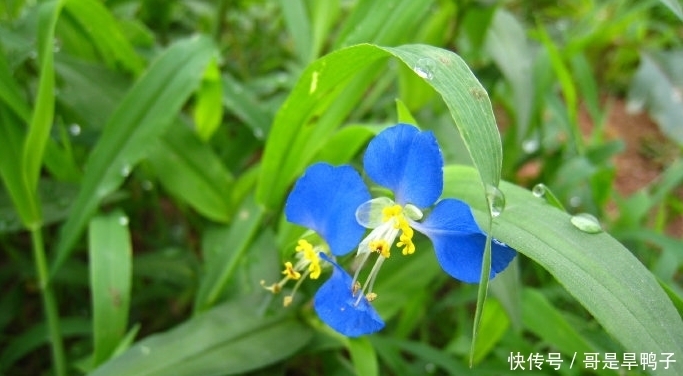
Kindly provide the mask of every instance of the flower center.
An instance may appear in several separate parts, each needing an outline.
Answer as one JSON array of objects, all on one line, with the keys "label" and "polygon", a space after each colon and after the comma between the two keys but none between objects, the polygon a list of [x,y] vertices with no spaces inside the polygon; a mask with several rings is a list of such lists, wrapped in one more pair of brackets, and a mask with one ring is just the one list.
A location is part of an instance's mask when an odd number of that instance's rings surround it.
[{"label": "flower center", "polygon": [[261,280],[261,286],[275,294],[280,292],[285,284],[290,280],[295,280],[297,281],[291,293],[283,298],[283,305],[286,307],[292,303],[294,295],[307,276],[311,279],[318,279],[322,270],[319,252],[322,252],[321,247],[313,247],[313,245],[304,239],[300,239],[297,244],[295,256],[297,260],[295,264],[289,261],[285,262],[282,273],[284,276],[280,281],[269,286],[266,286],[265,281]]},{"label": "flower center", "polygon": [[[359,266],[354,276],[352,284],[354,293],[361,291],[357,301],[358,303],[364,294],[371,302],[378,296],[373,291],[374,282],[384,260],[390,257],[390,250],[397,238],[396,246],[402,249],[402,255],[409,255],[415,253],[415,245],[413,241],[414,231],[410,225],[409,220],[418,220],[422,218],[422,212],[414,206],[409,204],[402,206],[385,197],[380,197],[366,202],[357,209],[356,218],[361,225],[373,229],[359,245],[357,255],[360,259]],[[361,287],[356,287],[359,274],[371,254],[377,252],[378,257],[369,274],[365,285]]]}]

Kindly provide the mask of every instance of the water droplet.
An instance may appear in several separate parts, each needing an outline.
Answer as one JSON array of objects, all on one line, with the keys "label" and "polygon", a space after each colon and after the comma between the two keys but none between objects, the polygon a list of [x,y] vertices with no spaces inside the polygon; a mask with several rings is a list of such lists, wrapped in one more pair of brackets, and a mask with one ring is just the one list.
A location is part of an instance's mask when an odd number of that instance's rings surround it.
[{"label": "water droplet", "polygon": [[486,195],[492,217],[497,217],[501,215],[505,208],[505,197],[502,191],[496,187],[492,185],[486,185]]},{"label": "water droplet", "polygon": [[433,78],[436,65],[435,61],[429,58],[420,58],[416,63],[413,69],[416,74],[422,78],[429,80]]},{"label": "water droplet", "polygon": [[119,217],[118,221],[121,226],[127,226],[129,223],[129,218],[126,216],[123,216]]},{"label": "water droplet", "polygon": [[154,184],[149,180],[143,180],[141,184],[143,190],[148,191],[150,191],[154,188]]},{"label": "water droplet", "polygon": [[570,198],[569,202],[570,206],[574,207],[575,208],[579,207],[582,203],[582,201],[581,197],[577,196],[574,196]]},{"label": "water droplet", "polygon": [[56,39],[55,38],[53,45],[53,52],[56,53],[60,52],[62,43],[61,42],[60,40]]},{"label": "water droplet", "polygon": [[263,139],[264,134],[262,129],[258,128],[255,128],[253,132],[254,136],[258,139],[260,140]]},{"label": "water droplet", "polygon": [[124,164],[120,171],[121,176],[126,177],[130,175],[132,168],[129,164]]},{"label": "water droplet", "polygon": [[597,218],[590,214],[586,213],[581,213],[575,215],[571,217],[570,221],[575,227],[584,232],[593,234],[602,232],[602,228]]},{"label": "water droplet", "polygon": [[81,128],[79,124],[74,123],[74,124],[69,125],[68,129],[69,133],[73,136],[77,136],[80,135],[81,132]]},{"label": "water droplet", "polygon": [[536,185],[535,185],[532,190],[532,194],[536,197],[541,198],[545,196],[546,191],[546,187],[544,184],[540,183]]},{"label": "water droplet", "polygon": [[673,102],[678,103],[682,102],[683,100],[683,91],[675,87],[672,90],[671,98]]},{"label": "water droplet", "polygon": [[531,154],[538,150],[540,145],[539,141],[535,139],[527,139],[529,140],[524,140],[522,143],[522,149],[525,153],[530,154]]},{"label": "water droplet", "polygon": [[250,214],[248,210],[241,210],[238,214],[238,218],[241,220],[247,220],[250,216]]}]

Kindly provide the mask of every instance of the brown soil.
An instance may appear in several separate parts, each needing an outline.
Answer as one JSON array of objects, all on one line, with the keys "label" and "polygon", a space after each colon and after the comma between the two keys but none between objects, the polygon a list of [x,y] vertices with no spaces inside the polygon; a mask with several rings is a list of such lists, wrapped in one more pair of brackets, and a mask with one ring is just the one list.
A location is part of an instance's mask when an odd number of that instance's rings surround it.
[{"label": "brown soil", "polygon": [[[625,144],[625,150],[614,157],[616,172],[614,187],[620,196],[626,197],[646,187],[656,181],[660,175],[677,155],[678,149],[660,132],[658,127],[645,112],[633,114],[628,111],[625,101],[620,99],[612,99],[607,102],[609,112],[605,126],[605,133],[608,139],[621,139]],[[683,217],[677,216],[667,225],[667,234],[678,237],[683,236]],[[584,134],[590,134],[592,127],[590,119],[586,112],[582,110],[579,121]],[[677,190],[678,197],[683,198],[683,186]],[[617,215],[615,205],[610,205],[608,210]]]}]

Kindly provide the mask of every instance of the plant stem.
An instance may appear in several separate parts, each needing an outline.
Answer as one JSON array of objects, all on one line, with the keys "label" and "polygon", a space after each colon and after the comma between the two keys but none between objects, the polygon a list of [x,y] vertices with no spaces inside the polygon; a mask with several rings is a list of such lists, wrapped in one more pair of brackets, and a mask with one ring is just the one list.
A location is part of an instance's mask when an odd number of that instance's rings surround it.
[{"label": "plant stem", "polygon": [[66,376],[66,361],[59,323],[59,315],[54,294],[50,284],[42,234],[41,227],[37,226],[31,229],[31,234],[36,272],[38,277],[41,295],[48,326],[48,332],[52,350],[53,365],[57,376]]}]

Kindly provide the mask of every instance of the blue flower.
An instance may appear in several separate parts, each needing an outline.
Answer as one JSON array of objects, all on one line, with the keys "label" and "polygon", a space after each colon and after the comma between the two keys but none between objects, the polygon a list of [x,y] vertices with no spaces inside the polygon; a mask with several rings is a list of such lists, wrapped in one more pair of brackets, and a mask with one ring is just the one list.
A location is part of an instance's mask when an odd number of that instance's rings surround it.
[{"label": "blue flower", "polygon": [[[416,251],[413,241],[414,229],[431,239],[438,262],[446,273],[462,282],[479,283],[486,235],[476,223],[468,205],[461,201],[449,198],[437,202],[443,191],[443,158],[437,142],[432,132],[424,132],[411,125],[400,124],[380,132],[369,144],[363,160],[365,171],[370,179],[393,192],[393,198],[381,197],[368,200],[357,209],[356,216],[359,223],[372,230],[360,244],[358,252],[362,266],[373,252],[379,254],[362,292],[372,294],[373,285],[381,264],[391,255],[391,249],[394,242],[406,256]],[[495,239],[492,243],[492,257],[490,278],[505,269],[516,254],[515,250]],[[431,209],[427,216],[422,212]]]},{"label": "blue flower", "polygon": [[[315,248],[305,240],[300,240],[298,249],[302,255],[297,265],[285,264],[285,282],[289,279],[299,279],[302,272],[316,278],[319,274],[320,264],[333,266],[333,274],[318,290],[314,299],[314,307],[320,318],[338,332],[351,337],[374,333],[385,325],[370,303],[378,296],[373,291],[373,285],[383,262],[390,257],[394,244],[407,256],[417,251],[413,239],[415,229],[431,240],[438,261],[444,271],[456,279],[471,283],[479,282],[482,267],[481,263],[487,235],[477,225],[468,205],[461,201],[449,198],[438,201],[443,191],[443,158],[435,137],[431,132],[422,132],[412,125],[400,124],[380,132],[369,144],[363,162],[367,177],[392,192],[392,197],[372,198],[359,175],[349,166],[335,167],[325,164],[315,164],[298,180],[286,203],[285,214],[289,221],[312,229],[326,241],[332,254],[337,256],[347,254],[357,246],[358,267],[353,278],[326,255],[327,249],[320,246]],[[492,246],[491,278],[506,268],[516,254],[515,250],[494,239]],[[358,281],[359,272],[375,252],[378,256],[363,286]],[[371,229],[370,233],[361,241],[366,228]]]},{"label": "blue flower", "polygon": [[376,332],[384,328],[384,323],[365,296],[359,295],[350,275],[345,272],[339,265],[332,261],[324,255],[320,255],[333,266],[332,276],[320,287],[314,298],[314,308],[320,319],[338,332],[350,337],[356,337]]},{"label": "blue flower", "polygon": [[355,221],[355,209],[371,197],[360,175],[350,166],[335,167],[325,163],[318,163],[309,167],[296,183],[285,204],[285,215],[288,221],[308,228],[318,234],[324,242],[314,245],[305,239],[299,239],[296,248],[296,262],[285,262],[282,273],[284,277],[277,283],[268,286],[262,281],[264,287],[274,293],[278,293],[289,280],[297,281],[292,293],[284,298],[285,307],[291,303],[295,292],[306,277],[318,279],[326,262],[320,258],[320,254],[330,252],[336,256],[347,254],[355,248],[365,232],[364,228]]}]

